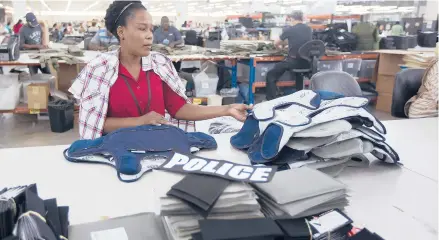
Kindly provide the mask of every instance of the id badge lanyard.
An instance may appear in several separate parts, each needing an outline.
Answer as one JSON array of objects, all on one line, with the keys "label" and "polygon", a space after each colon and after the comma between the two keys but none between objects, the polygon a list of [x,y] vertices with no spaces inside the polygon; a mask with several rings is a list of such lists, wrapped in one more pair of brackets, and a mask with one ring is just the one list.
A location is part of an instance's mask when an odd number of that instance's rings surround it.
[{"label": "id badge lanyard", "polygon": [[148,94],[148,102],[145,111],[142,111],[142,109],[137,98],[136,97],[133,90],[130,85],[126,77],[122,75],[122,77],[124,80],[125,84],[126,84],[131,95],[135,103],[138,110],[140,116],[142,116],[148,112],[150,111],[151,100],[151,96],[150,77],[150,73],[148,70],[146,73],[147,80]]}]

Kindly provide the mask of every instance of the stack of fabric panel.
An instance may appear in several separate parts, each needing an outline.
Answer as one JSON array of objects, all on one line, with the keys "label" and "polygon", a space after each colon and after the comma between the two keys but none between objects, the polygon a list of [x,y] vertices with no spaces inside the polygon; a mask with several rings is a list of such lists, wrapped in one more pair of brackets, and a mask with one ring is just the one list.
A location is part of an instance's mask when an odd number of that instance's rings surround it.
[{"label": "stack of fabric panel", "polygon": [[321,170],[333,176],[339,174],[346,166],[369,165],[369,160],[375,158],[388,163],[399,163],[399,155],[384,141],[386,140],[382,134],[386,134],[386,129],[382,123],[366,110],[368,99],[361,97],[345,97],[339,94],[327,92],[315,92],[311,90],[303,90],[280,98],[255,105],[252,113],[247,119],[239,133],[231,138],[231,143],[235,148],[247,151],[248,156],[253,164],[275,165],[280,166],[280,170],[302,167],[306,165],[312,168]]},{"label": "stack of fabric panel", "polygon": [[271,182],[265,183],[257,183],[253,185],[257,192],[263,213],[268,217],[279,217],[286,216],[296,218],[310,216],[334,209],[342,209],[348,205],[346,186],[325,174],[319,171],[306,167],[301,168],[292,169],[279,172],[274,176]]},{"label": "stack of fabric panel", "polygon": [[[169,239],[191,239],[193,234],[200,231],[198,221],[205,218],[210,219],[242,219],[263,218],[264,216],[260,210],[261,207],[257,201],[257,196],[252,187],[244,183],[231,183],[226,186],[223,191],[212,190],[203,188],[203,183],[207,183],[210,179],[198,180],[198,184],[188,184],[191,182],[185,178],[178,183],[176,183],[168,193],[160,197],[161,214],[165,227]],[[219,189],[215,186],[220,185],[225,186],[220,183],[218,184],[210,184],[212,189]],[[198,176],[192,179],[201,178],[206,178],[206,176]],[[207,208],[201,209],[204,204]],[[218,198],[212,197],[218,195]],[[217,194],[210,194],[215,192]]]}]

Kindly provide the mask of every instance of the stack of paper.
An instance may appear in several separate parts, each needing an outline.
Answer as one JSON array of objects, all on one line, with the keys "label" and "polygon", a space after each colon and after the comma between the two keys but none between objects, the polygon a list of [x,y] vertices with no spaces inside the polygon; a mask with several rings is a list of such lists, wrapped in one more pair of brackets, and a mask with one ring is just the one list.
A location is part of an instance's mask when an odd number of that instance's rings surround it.
[{"label": "stack of paper", "polygon": [[313,215],[337,208],[342,209],[348,205],[346,186],[341,183],[321,172],[307,167],[294,169],[278,172],[274,177],[270,183],[260,183],[254,184],[263,211],[266,216],[288,216],[296,218]]},{"label": "stack of paper", "polygon": [[[264,216],[260,210],[261,208],[257,200],[257,196],[251,187],[243,183],[232,183],[226,188],[213,207],[207,219],[240,219],[263,218]],[[176,198],[164,195],[160,199],[161,213],[167,234],[169,239],[173,239],[177,240],[184,239],[191,239],[191,235],[200,231],[198,220],[204,219],[185,203]]]},{"label": "stack of paper", "polygon": [[434,52],[433,54],[429,53],[421,53],[417,54],[408,54],[403,57],[403,61],[406,63],[404,65],[411,68],[427,68],[435,57]]}]

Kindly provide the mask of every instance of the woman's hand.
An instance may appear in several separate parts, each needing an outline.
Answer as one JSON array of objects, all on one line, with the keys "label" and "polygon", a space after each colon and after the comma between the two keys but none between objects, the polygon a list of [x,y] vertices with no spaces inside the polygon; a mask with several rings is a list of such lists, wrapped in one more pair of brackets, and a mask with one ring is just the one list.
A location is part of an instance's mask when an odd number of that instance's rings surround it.
[{"label": "woman's hand", "polygon": [[152,111],[138,118],[139,120],[139,125],[159,125],[164,124],[169,125],[170,123],[161,115],[156,112]]},{"label": "woman's hand", "polygon": [[238,120],[243,122],[244,121],[246,120],[247,116],[247,110],[251,110],[253,107],[252,105],[238,104],[232,104],[227,106],[227,115],[233,117]]}]

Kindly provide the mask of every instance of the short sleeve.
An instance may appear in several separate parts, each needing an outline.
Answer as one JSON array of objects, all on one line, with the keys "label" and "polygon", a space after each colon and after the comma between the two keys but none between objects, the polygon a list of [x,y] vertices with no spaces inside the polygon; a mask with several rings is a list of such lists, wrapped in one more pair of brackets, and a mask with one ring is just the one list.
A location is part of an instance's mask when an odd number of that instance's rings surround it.
[{"label": "short sleeve", "polygon": [[173,117],[175,117],[175,116],[180,109],[186,104],[186,100],[184,99],[171,89],[167,84],[163,82],[163,91],[164,97],[165,107],[168,113]]},{"label": "short sleeve", "polygon": [[182,38],[180,31],[176,28],[174,28],[175,39],[176,41],[180,41]]}]

